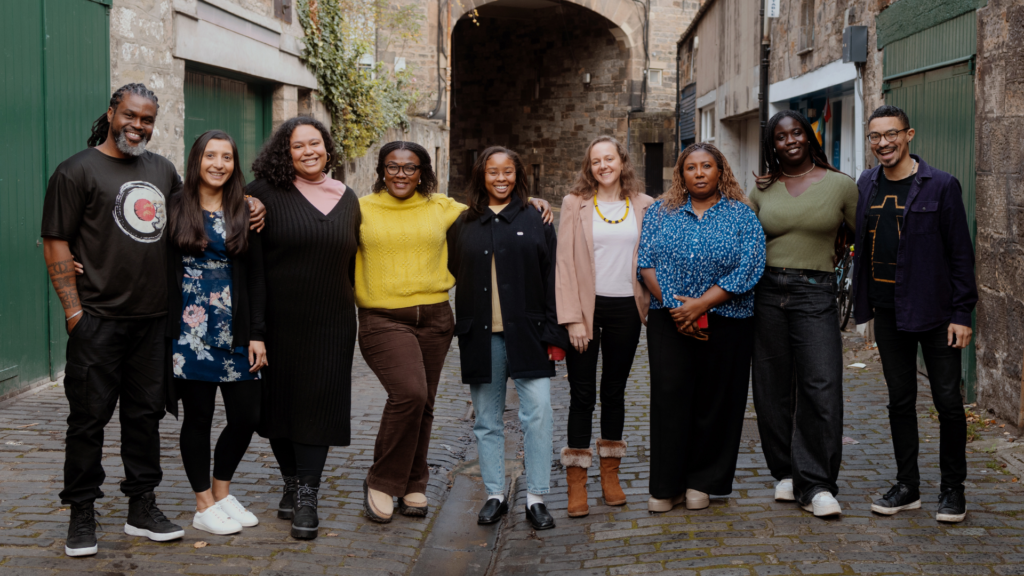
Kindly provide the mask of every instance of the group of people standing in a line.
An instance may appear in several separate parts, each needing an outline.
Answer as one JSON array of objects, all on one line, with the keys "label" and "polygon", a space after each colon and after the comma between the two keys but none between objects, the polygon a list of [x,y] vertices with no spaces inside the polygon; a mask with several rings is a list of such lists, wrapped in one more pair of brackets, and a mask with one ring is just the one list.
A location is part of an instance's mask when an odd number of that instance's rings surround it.
[{"label": "group of people standing in a line", "polygon": [[[97,553],[94,506],[105,474],[100,462],[104,428],[120,399],[125,494],[130,498],[125,532],[165,542],[185,534],[157,508],[153,491],[160,483],[158,420],[182,404],[181,457],[196,500],[195,529],[229,535],[259,522],[230,492],[231,479],[255,432],[269,440],[284,481],[277,517],[290,520],[293,538],[317,537],[318,493],[330,447],[350,444],[351,374],[355,345],[388,394],[363,491],[365,516],[384,524],[397,514],[426,516],[429,448],[437,383],[453,337],[458,336],[462,379],[470,387],[481,472],[488,495],[477,522],[496,523],[507,511],[503,412],[507,379],[515,381],[524,440],[527,520],[539,531],[556,525],[542,498],[550,491],[553,432],[551,385],[555,361],[565,358],[571,395],[567,442],[560,455],[568,480],[568,517],[588,515],[587,481],[601,356],[599,463],[603,504],[617,507],[628,501],[617,474],[630,449],[624,437],[625,391],[643,325],[647,326],[650,361],[650,512],[708,507],[711,496],[731,494],[751,371],[762,444],[780,501],[793,500],[817,516],[840,515],[837,484],[842,452],[842,349],[835,295],[835,246],[856,242],[856,321],[873,318],[890,398],[890,418],[898,468],[897,484],[871,508],[882,515],[920,506],[915,409],[917,344],[922,345],[940,421],[942,481],[938,520],[959,522],[965,515],[965,420],[959,397],[960,350],[971,340],[970,317],[976,298],[972,248],[958,181],[908,153],[914,133],[904,112],[886,105],[871,116],[868,140],[881,165],[863,173],[858,184],[831,166],[805,117],[787,110],[771,118],[762,145],[769,169],[745,195],[720,150],[705,142],[688,146],[676,160],[671,188],[656,200],[645,194],[625,147],[608,135],[592,141],[562,208],[557,234],[548,202],[528,198],[526,169],[516,152],[496,145],[481,152],[472,169],[464,205],[439,193],[428,151],[412,142],[390,142],[380,149],[372,193],[362,197],[330,175],[337,162],[330,130],[313,118],[295,117],[276,129],[251,167],[257,179],[247,185],[232,136],[215,129],[201,135],[190,150],[183,182],[169,161],[146,150],[158,111],[157,96],[139,83],[117,89],[84,150],[60,164],[47,186],[42,229],[48,272],[66,313],[69,337],[65,386],[70,408],[62,501],[72,508],[65,553],[73,557]],[[216,443],[210,475],[210,436],[218,387],[228,420]]]}]

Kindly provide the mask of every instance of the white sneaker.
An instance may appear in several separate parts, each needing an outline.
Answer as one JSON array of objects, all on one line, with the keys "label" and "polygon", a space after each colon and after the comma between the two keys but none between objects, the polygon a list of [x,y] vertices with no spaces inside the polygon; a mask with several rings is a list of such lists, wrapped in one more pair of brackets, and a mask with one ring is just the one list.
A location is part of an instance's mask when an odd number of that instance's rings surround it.
[{"label": "white sneaker", "polygon": [[687,489],[685,494],[686,502],[686,508],[690,510],[697,510],[707,508],[710,502],[708,494],[692,489]]},{"label": "white sneaker", "polygon": [[842,514],[841,508],[837,500],[827,491],[823,491],[815,494],[810,504],[803,506],[804,510],[811,512],[817,517],[823,517],[834,516]]},{"label": "white sneaker", "polygon": [[791,478],[784,478],[777,483],[775,490],[775,500],[780,501],[794,501],[795,499],[793,491],[793,482]]},{"label": "white sneaker", "polygon": [[243,527],[253,527],[258,525],[258,518],[239,503],[233,495],[228,495],[227,497],[217,502],[217,504],[227,516],[236,521]]},{"label": "white sneaker", "polygon": [[219,535],[224,535],[237,533],[242,530],[242,525],[237,521],[231,518],[220,508],[219,504],[214,504],[205,511],[196,513],[193,520],[193,527],[200,530]]}]

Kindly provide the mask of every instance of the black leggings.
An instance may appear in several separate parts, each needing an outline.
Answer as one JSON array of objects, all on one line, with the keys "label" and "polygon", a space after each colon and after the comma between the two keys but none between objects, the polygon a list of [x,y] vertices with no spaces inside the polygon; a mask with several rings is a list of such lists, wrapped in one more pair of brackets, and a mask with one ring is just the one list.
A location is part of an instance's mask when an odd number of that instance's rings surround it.
[{"label": "black leggings", "polygon": [[601,438],[610,441],[621,441],[625,415],[625,387],[630,374],[641,331],[641,321],[634,297],[611,297],[597,296],[593,324],[593,338],[585,352],[581,354],[571,347],[566,352],[566,362],[571,395],[568,422],[568,448],[585,449],[590,448],[592,431],[592,416],[597,400],[597,367],[600,348],[603,358],[600,395],[601,401]]},{"label": "black leggings", "polygon": [[227,425],[219,436],[214,454],[213,478],[229,482],[247,450],[260,417],[260,402],[259,383],[251,381],[217,383],[179,379],[174,381],[183,404],[183,421],[180,433],[180,451],[186,473],[194,493],[203,492],[211,488],[209,461],[212,423],[215,409],[217,388],[220,387],[227,417]]},{"label": "black leggings", "polygon": [[314,477],[318,480],[322,477],[330,447],[326,445],[314,445],[298,443],[286,438],[270,439],[271,447],[283,476],[297,476],[301,478]]}]

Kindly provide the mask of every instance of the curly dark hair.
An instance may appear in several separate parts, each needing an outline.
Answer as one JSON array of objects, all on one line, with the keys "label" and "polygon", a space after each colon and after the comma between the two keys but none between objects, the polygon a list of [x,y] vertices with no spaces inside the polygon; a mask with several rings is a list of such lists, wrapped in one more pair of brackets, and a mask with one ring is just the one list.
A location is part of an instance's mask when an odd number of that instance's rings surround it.
[{"label": "curly dark hair", "polygon": [[329,154],[325,168],[325,172],[332,172],[337,165],[338,156],[337,147],[328,128],[324,124],[313,118],[305,116],[297,116],[286,121],[276,129],[270,138],[264,143],[252,165],[252,169],[256,178],[263,178],[278,188],[287,190],[292,184],[296,177],[290,150],[290,139],[293,132],[297,127],[305,125],[313,126],[319,131]]},{"label": "curly dark hair", "polygon": [[377,178],[371,190],[375,193],[387,190],[384,178],[385,160],[388,155],[397,150],[409,150],[418,156],[420,167],[420,180],[416,190],[424,197],[428,197],[437,190],[437,179],[431,161],[430,155],[424,147],[414,142],[402,141],[392,141],[382,146],[378,156],[376,171]]},{"label": "curly dark hair", "polygon": [[689,197],[689,193],[686,187],[683,172],[686,159],[695,152],[702,151],[711,155],[715,160],[719,173],[718,190],[720,194],[729,200],[749,204],[746,196],[735,177],[727,160],[720,150],[712,144],[705,142],[697,142],[689,146],[680,153],[673,171],[673,181],[669,190],[662,196],[663,208],[667,211],[672,211],[678,209],[686,203]]}]

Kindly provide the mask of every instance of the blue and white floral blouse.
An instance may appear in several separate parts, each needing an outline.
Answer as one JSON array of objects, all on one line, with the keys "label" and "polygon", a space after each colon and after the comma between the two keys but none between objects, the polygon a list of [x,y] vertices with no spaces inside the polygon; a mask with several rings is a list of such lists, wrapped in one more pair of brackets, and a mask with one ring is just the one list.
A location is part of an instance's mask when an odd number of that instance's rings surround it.
[{"label": "blue and white floral blouse", "polygon": [[249,373],[248,350],[242,346],[232,350],[232,266],[226,247],[226,234],[222,212],[203,212],[206,234],[209,241],[202,255],[197,257],[182,255],[184,274],[182,281],[182,329],[179,339],[174,341],[172,347],[173,374],[175,378],[209,382],[228,382],[257,379],[257,374]]},{"label": "blue and white floral blouse", "polygon": [[715,284],[733,295],[732,299],[710,310],[715,314],[732,318],[747,318],[753,315],[754,297],[753,288],[762,275],[765,264],[765,236],[756,215],[746,204],[723,197],[719,202],[707,209],[700,220],[694,213],[690,199],[680,208],[670,212],[665,210],[663,201],[659,200],[649,208],[644,218],[639,246],[637,275],[641,282],[640,269],[654,268],[665,302],[652,298],[650,309],[673,308],[682,305],[673,295],[698,298]]}]

